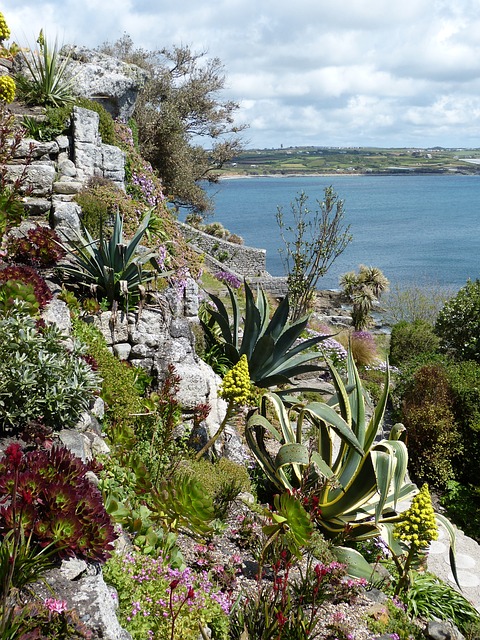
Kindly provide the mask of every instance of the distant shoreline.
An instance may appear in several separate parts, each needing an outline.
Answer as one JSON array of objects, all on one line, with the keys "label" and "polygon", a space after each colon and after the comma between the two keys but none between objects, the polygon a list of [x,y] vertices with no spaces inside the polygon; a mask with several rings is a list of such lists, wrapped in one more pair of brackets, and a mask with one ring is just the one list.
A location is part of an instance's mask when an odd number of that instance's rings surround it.
[{"label": "distant shoreline", "polygon": [[286,179],[290,178],[323,177],[349,177],[353,178],[358,177],[383,177],[406,176],[411,176],[418,177],[422,176],[429,177],[435,176],[442,177],[463,175],[467,177],[478,177],[478,174],[457,172],[452,171],[448,172],[418,172],[407,170],[403,171],[381,172],[355,172],[349,173],[345,172],[311,173],[265,174],[244,174],[236,173],[219,175],[218,180],[256,179],[263,178],[279,178]]}]

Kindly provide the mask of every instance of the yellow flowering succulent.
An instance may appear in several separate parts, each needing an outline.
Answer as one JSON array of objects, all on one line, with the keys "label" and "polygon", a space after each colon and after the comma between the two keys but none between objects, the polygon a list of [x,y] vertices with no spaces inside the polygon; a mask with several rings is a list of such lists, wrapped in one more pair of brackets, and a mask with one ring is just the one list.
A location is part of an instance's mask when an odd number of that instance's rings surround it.
[{"label": "yellow flowering succulent", "polygon": [[0,102],[10,103],[14,101],[16,87],[15,82],[11,76],[5,75],[0,77]]},{"label": "yellow flowering succulent", "polygon": [[411,548],[420,549],[426,548],[432,540],[438,539],[438,529],[429,491],[427,484],[424,484],[419,492],[413,499],[410,508],[404,512],[402,521],[396,524],[394,531],[394,536],[399,539],[409,544]]},{"label": "yellow flowering succulent", "polygon": [[233,368],[225,374],[220,392],[221,397],[229,401],[235,402],[239,404],[245,404],[249,400],[251,393],[251,385],[247,357],[243,354]]},{"label": "yellow flowering succulent", "polygon": [[2,13],[0,11],[0,41],[7,40],[10,36],[10,30],[8,27],[4,17]]}]

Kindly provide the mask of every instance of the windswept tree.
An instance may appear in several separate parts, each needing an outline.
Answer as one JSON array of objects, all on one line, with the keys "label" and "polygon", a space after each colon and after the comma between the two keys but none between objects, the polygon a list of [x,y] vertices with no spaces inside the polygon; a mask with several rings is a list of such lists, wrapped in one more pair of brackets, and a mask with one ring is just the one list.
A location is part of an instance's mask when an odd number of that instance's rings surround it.
[{"label": "windswept tree", "polygon": [[102,52],[142,67],[150,73],[150,78],[137,100],[134,116],[138,129],[138,138],[141,153],[159,173],[166,191],[176,205],[186,207],[196,214],[205,215],[212,209],[212,203],[199,183],[202,179],[215,183],[218,179],[218,169],[243,149],[239,133],[246,127],[234,125],[234,115],[239,106],[236,102],[221,99],[221,93],[225,88],[224,68],[219,58],[207,58],[205,52],[195,53],[187,46],[176,46],[170,49],[151,51],[135,48],[131,38],[126,34],[113,44],[106,43],[99,48]]},{"label": "windswept tree", "polygon": [[332,186],[325,188],[323,201],[317,200],[318,209],[311,211],[308,207],[308,196],[302,191],[290,205],[294,223],[288,226],[285,221],[282,208],[278,206],[276,216],[284,246],[280,252],[288,277],[287,278],[292,322],[296,320],[308,312],[311,306],[318,280],[326,274],[334,262],[343,252],[351,241],[350,225],[344,225],[344,201],[339,198]]}]

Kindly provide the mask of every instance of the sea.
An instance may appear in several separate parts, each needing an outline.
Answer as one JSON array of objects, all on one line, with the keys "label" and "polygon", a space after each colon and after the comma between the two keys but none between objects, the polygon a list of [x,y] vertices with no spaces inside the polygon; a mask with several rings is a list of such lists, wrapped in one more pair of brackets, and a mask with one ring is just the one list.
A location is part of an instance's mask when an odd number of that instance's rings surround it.
[{"label": "sea", "polygon": [[362,175],[255,177],[223,179],[217,185],[204,185],[215,204],[215,214],[207,221],[219,221],[232,232],[243,237],[245,244],[267,249],[267,270],[273,275],[285,275],[285,268],[280,252],[283,245],[276,219],[277,208],[281,207],[287,225],[292,223],[291,203],[303,192],[308,196],[308,206],[311,211],[319,207],[317,200],[322,200],[325,188],[331,186],[344,202],[344,223],[350,226],[352,241],[318,284],[318,289],[337,289],[340,276],[347,271],[356,270],[362,264],[380,268],[393,285],[402,287],[427,285],[457,291],[469,279],[480,277],[480,176],[448,175],[388,175],[384,176]]}]

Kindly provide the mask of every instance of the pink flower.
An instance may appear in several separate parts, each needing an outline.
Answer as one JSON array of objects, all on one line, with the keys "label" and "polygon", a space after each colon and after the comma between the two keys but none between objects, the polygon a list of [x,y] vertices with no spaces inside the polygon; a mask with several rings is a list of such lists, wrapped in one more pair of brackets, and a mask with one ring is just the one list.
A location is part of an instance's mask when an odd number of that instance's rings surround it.
[{"label": "pink flower", "polygon": [[66,600],[58,600],[54,598],[48,598],[44,600],[44,605],[49,611],[57,613],[61,613],[66,612],[68,608]]}]

